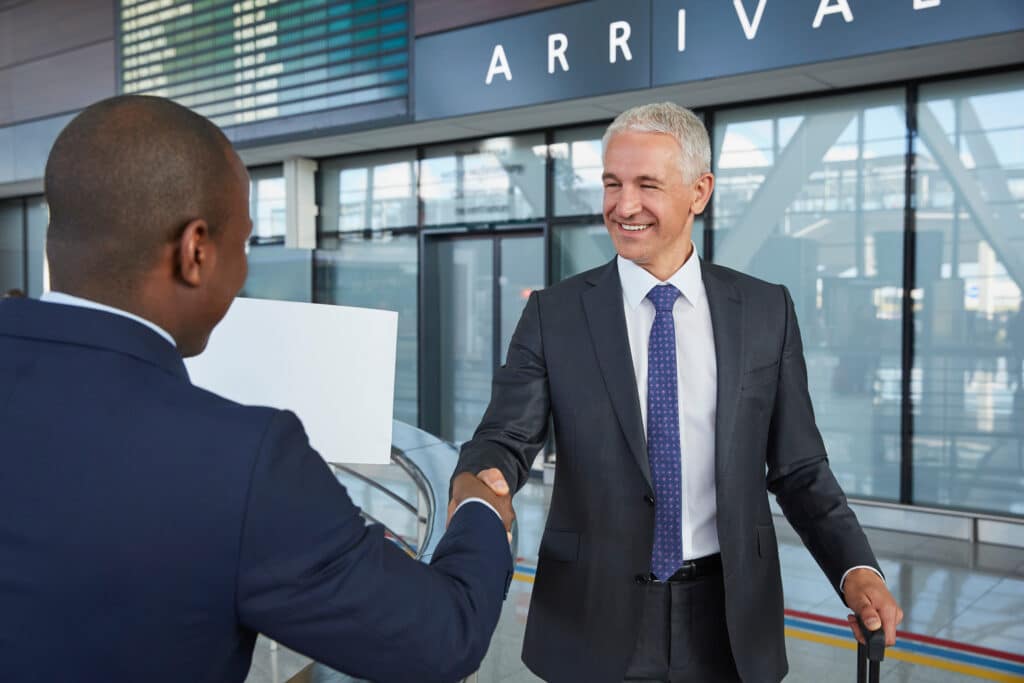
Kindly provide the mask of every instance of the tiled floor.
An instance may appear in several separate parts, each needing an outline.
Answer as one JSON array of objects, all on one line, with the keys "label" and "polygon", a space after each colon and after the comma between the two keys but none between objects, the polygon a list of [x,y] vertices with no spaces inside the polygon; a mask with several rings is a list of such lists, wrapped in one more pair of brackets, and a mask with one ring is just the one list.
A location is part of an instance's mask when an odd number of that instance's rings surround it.
[{"label": "tiled floor", "polygon": [[[867,530],[891,588],[906,613],[900,630],[908,634],[888,655],[882,666],[882,680],[897,683],[929,683],[1024,680],[1024,602],[1024,551],[901,533]],[[785,520],[776,518],[787,609],[787,648],[790,664],[788,683],[811,683],[855,681],[855,656],[851,649],[852,637],[829,619],[845,619],[847,611]],[[519,568],[489,652],[479,672],[479,683],[523,683],[540,680],[528,672],[519,659],[532,586],[531,582],[551,488],[533,480],[516,497],[519,532]],[[302,666],[303,660],[281,649],[274,656],[263,643],[255,655],[250,683],[276,683],[289,680]],[[999,651],[1012,657],[991,656],[980,648]],[[322,676],[305,680],[336,681]]]},{"label": "tiled floor", "polygon": [[[1024,653],[1024,550],[974,545],[963,542],[901,533],[867,530],[892,590],[906,612],[901,631],[1016,654]],[[790,664],[789,683],[855,680],[855,658],[852,651],[837,645],[845,639],[847,645],[852,641],[837,628],[823,639],[834,642],[807,639],[821,635],[814,620],[798,618],[794,612],[845,620],[846,610],[799,539],[782,518],[776,518],[787,608],[791,617],[786,641]],[[904,652],[899,647],[891,651],[882,669],[884,681],[917,682],[1024,680],[1024,666],[1002,671],[964,662],[958,648],[937,648],[945,657],[930,656],[927,662],[897,659],[907,654],[920,661],[917,651]],[[518,660],[531,586],[527,572],[520,573],[507,602],[499,628],[480,673],[481,681],[508,683],[536,680]],[[517,510],[521,527],[520,544],[521,566],[526,570],[535,563],[550,489],[533,482],[517,496]],[[961,672],[968,664],[987,676],[971,676]],[[917,643],[907,638],[907,646]]]}]

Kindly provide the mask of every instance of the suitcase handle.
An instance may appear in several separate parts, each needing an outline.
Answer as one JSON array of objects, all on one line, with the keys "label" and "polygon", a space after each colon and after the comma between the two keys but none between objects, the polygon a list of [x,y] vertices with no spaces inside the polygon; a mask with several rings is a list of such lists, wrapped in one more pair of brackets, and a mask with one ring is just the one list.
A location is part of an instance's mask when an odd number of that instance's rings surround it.
[{"label": "suitcase handle", "polygon": [[885,644],[885,636],[882,627],[872,631],[867,629],[859,615],[855,614],[858,626],[866,641],[866,645],[860,645],[865,649],[867,660],[874,662],[880,662],[884,660]]},{"label": "suitcase handle", "polygon": [[884,659],[885,643],[884,631],[880,628],[870,632],[865,626],[859,615],[855,617],[859,628],[865,639],[866,644],[857,643],[857,683],[878,683],[880,676],[880,662]]}]

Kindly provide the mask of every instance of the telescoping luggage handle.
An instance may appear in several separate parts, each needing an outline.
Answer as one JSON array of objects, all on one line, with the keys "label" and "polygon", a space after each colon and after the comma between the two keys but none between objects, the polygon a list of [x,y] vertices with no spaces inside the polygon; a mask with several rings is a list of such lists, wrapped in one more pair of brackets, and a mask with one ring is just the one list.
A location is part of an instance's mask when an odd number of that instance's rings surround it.
[{"label": "telescoping luggage handle", "polygon": [[872,631],[868,630],[857,614],[857,624],[867,643],[862,645],[858,640],[857,653],[857,683],[878,683],[880,662],[884,660],[885,644],[885,636],[882,628]]}]

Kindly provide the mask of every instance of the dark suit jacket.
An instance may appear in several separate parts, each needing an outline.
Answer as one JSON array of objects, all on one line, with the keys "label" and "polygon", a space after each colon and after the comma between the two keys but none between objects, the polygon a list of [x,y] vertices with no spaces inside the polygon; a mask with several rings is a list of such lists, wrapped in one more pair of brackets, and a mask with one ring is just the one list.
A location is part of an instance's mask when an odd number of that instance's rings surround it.
[{"label": "dark suit jacket", "polygon": [[[616,261],[531,295],[512,340],[506,364],[495,374],[491,403],[474,438],[463,446],[457,472],[499,467],[514,491],[525,483],[531,461],[545,440],[549,416],[553,417],[557,451],[556,474],[547,523],[541,545],[524,646],[524,662],[541,677],[554,681],[620,682],[633,652],[645,587],[637,583],[637,575],[649,572],[654,523],[653,490]],[[716,471],[717,525],[724,573],[727,623],[738,670],[744,681],[779,681],[787,671],[783,629],[783,598],[776,538],[766,490],[771,492],[835,587],[846,570],[859,564],[877,566],[865,537],[830,470],[808,395],[805,364],[792,302],[786,290],[720,266],[701,263],[711,314],[717,360]]]},{"label": "dark suit jacket", "polygon": [[28,300],[0,301],[0,656],[6,681],[242,682],[248,671],[257,631],[335,668],[378,681],[453,681],[477,667],[495,627],[513,563],[499,518],[482,505],[466,505],[455,517],[430,566],[414,561],[384,538],[381,526],[368,526],[318,454],[311,449],[299,420],[290,412],[239,405],[191,385],[177,350],[144,325],[110,313]]}]

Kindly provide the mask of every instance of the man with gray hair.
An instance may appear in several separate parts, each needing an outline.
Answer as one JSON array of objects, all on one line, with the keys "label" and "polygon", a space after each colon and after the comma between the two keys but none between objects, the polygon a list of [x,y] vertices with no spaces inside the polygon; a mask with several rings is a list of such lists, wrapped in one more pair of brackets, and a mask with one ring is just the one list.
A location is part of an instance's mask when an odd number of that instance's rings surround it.
[{"label": "man with gray hair", "polygon": [[[842,599],[872,629],[883,628],[890,645],[903,614],[886,587],[872,551],[831,470],[812,409],[799,330],[788,290],[697,258],[692,240],[693,221],[707,206],[714,188],[707,131],[695,114],[669,102],[636,107],[616,117],[604,136],[604,221],[618,255],[612,262],[531,295],[510,345],[506,363],[495,374],[491,402],[474,437],[463,446],[456,473],[474,473],[500,495],[520,490],[553,420],[557,454],[555,484],[541,546],[523,652],[527,666],[547,681],[780,681],[787,672],[783,626],[783,601],[778,549],[767,492],[772,493]],[[453,504],[469,494],[453,481]]]}]

